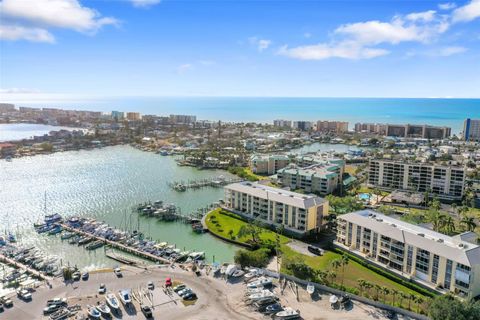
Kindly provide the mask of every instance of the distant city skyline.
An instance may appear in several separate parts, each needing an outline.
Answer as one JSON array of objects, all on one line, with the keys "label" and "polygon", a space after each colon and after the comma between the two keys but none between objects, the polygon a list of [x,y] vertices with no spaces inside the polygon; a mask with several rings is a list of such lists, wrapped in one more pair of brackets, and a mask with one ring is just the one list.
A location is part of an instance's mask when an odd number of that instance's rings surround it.
[{"label": "distant city skyline", "polygon": [[68,99],[108,96],[196,96],[378,97],[474,98],[480,96],[480,0],[442,1],[251,1],[163,1],[149,0],[111,1],[47,0],[25,1],[3,0],[0,4],[2,18],[0,24],[0,94],[3,100],[31,100],[64,97]]}]

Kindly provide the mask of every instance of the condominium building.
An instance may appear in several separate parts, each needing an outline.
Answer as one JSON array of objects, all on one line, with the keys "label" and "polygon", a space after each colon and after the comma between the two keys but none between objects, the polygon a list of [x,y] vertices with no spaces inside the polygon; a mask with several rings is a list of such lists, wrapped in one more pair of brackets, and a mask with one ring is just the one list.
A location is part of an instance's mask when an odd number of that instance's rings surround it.
[{"label": "condominium building", "polygon": [[118,121],[119,120],[123,120],[124,118],[124,112],[116,111],[112,111],[111,114],[111,118]]},{"label": "condominium building", "polygon": [[274,126],[277,127],[289,128],[292,127],[292,121],[290,120],[274,120],[273,123]]},{"label": "condominium building", "polygon": [[299,130],[304,131],[308,131],[313,128],[312,122],[308,121],[294,121],[293,124],[293,128]]},{"label": "condominium building", "polygon": [[196,121],[196,116],[192,115],[177,115],[171,114],[170,117],[170,121],[171,119],[172,123],[179,124],[188,124],[195,123]]},{"label": "condominium building", "polygon": [[409,138],[439,139],[448,138],[451,134],[451,128],[447,127],[443,127],[426,125],[402,124],[382,124],[360,123],[355,123],[355,132],[373,133],[381,135],[396,137]]},{"label": "condominium building", "polygon": [[348,131],[348,122],[334,121],[323,121],[319,120],[316,125],[316,129],[319,133],[320,132],[341,133],[349,132]]},{"label": "condominium building", "polygon": [[282,169],[277,172],[277,178],[279,183],[284,187],[288,187],[292,190],[296,190],[299,189],[305,192],[317,194],[321,196],[325,196],[334,192],[341,186],[345,163],[340,159],[331,159],[329,160],[324,160],[321,162],[316,162],[306,167],[286,168]]},{"label": "condominium building", "polygon": [[451,237],[425,228],[392,218],[371,210],[363,210],[342,215],[337,218],[338,226],[335,244],[371,261],[371,262],[409,279],[414,280],[430,288],[445,292],[452,292],[468,298],[473,298],[480,295],[480,247],[476,243],[477,237],[475,233],[469,232]]},{"label": "condominium building", "polygon": [[14,104],[4,103],[0,103],[0,113],[5,112],[10,112],[15,111],[15,106]]},{"label": "condominium building", "polygon": [[136,112],[127,112],[126,115],[127,120],[133,121],[137,121],[141,119],[141,117],[140,113]]},{"label": "condominium building", "polygon": [[250,219],[260,219],[266,223],[276,226],[283,225],[287,230],[299,235],[303,235],[308,232],[321,230],[325,223],[324,216],[328,214],[328,202],[322,198],[312,195],[306,195],[267,186],[257,183],[243,182],[231,184],[225,187],[225,208]]},{"label": "condominium building", "polygon": [[466,119],[464,123],[463,138],[465,141],[469,141],[480,142],[480,120],[468,119]]},{"label": "condominium building", "polygon": [[275,174],[279,170],[286,167],[290,162],[289,156],[283,155],[252,155],[249,162],[249,166],[253,173],[264,175],[271,175]]},{"label": "condominium building", "polygon": [[428,192],[430,196],[437,197],[442,200],[456,201],[461,200],[464,194],[464,189],[466,177],[466,171],[465,167],[447,166],[437,164],[421,163],[408,163],[391,160],[370,160],[369,165],[369,173],[368,182],[369,186],[387,190],[407,190],[417,192]]}]

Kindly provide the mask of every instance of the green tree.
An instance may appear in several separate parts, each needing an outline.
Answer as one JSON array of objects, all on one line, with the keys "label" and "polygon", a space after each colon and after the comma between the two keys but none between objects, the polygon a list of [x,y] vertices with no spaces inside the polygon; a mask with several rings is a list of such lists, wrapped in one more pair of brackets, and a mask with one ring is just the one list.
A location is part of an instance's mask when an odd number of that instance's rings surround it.
[{"label": "green tree", "polygon": [[467,216],[464,216],[459,223],[465,227],[465,230],[470,231],[474,231],[477,226],[476,221],[475,223],[475,218]]},{"label": "green tree", "polygon": [[285,261],[285,268],[291,272],[295,277],[302,279],[311,281],[315,278],[316,274],[315,270],[306,264],[303,260],[299,259],[295,259],[297,260],[289,260]]},{"label": "green tree", "polygon": [[381,291],[383,295],[383,300],[384,304],[386,300],[386,297],[389,293],[390,295],[390,290],[386,287],[383,286],[381,289]]},{"label": "green tree", "polygon": [[345,272],[345,268],[349,263],[349,259],[347,255],[345,254],[343,254],[340,261],[341,262],[342,270],[342,280],[341,284],[343,287],[344,281]]},{"label": "green tree", "polygon": [[267,267],[269,260],[269,249],[261,248],[256,250],[252,251],[241,249],[236,251],[234,258],[235,263],[239,264],[243,267],[249,267],[247,266],[256,267]]}]

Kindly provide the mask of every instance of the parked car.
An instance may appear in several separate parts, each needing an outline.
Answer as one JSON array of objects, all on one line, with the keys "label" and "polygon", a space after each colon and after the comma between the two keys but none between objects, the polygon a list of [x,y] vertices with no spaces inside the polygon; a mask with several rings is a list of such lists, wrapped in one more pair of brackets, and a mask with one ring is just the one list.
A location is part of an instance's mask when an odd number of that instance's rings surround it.
[{"label": "parked car", "polygon": [[84,273],[83,273],[81,277],[83,281],[84,280],[85,281],[89,279],[89,274],[90,273],[86,272]]},{"label": "parked car", "polygon": [[103,284],[100,284],[98,291],[99,294],[105,294],[106,292],[106,285],[102,283]]},{"label": "parked car", "polygon": [[21,299],[25,301],[29,301],[32,300],[32,295],[28,290],[22,289],[17,291],[17,296]]},{"label": "parked car", "polygon": [[179,285],[178,285],[173,288],[174,292],[178,292],[177,293],[182,290],[187,288],[185,284],[181,284]]},{"label": "parked car", "polygon": [[72,277],[74,281],[79,281],[81,277],[81,273],[77,271],[78,272],[74,272],[72,276]]},{"label": "parked car", "polygon": [[150,280],[147,284],[147,288],[150,290],[154,290],[155,287],[153,282],[151,281]]},{"label": "parked car", "polygon": [[165,283],[165,287],[170,287],[172,286],[172,282],[171,278],[166,278]]},{"label": "parked car", "polygon": [[189,288],[186,288],[176,293],[178,294],[178,295],[182,297],[188,293],[194,292]]},{"label": "parked car", "polygon": [[141,309],[142,312],[145,317],[145,318],[149,319],[153,317],[153,316],[151,308],[145,305],[143,305],[142,304]]},{"label": "parked car", "polygon": [[3,304],[1,302],[0,304],[0,312],[3,312],[4,310]]},{"label": "parked car", "polygon": [[114,269],[114,272],[116,276],[120,278],[124,276],[123,275],[120,268],[118,268],[118,267]]},{"label": "parked car", "polygon": [[186,293],[186,294],[182,296],[183,300],[195,300],[197,299],[197,295],[193,292],[190,292]]},{"label": "parked car", "polygon": [[47,306],[47,307],[43,309],[43,314],[46,315],[53,313],[57,311],[61,308],[63,307],[60,305],[51,305]]},{"label": "parked car", "polygon": [[9,298],[5,297],[1,297],[0,300],[0,304],[2,304],[5,308],[9,308],[13,307],[13,301]]},{"label": "parked car", "polygon": [[309,252],[313,253],[314,254],[319,256],[323,255],[324,251],[323,249],[310,245],[307,248]]},{"label": "parked car", "polygon": [[67,304],[67,302],[66,298],[55,298],[47,301],[47,306],[56,305],[62,306]]}]

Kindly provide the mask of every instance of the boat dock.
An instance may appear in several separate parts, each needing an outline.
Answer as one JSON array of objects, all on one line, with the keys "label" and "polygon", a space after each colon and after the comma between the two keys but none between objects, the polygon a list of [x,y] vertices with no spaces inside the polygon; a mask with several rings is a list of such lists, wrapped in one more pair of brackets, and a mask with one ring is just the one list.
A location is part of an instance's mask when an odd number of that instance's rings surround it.
[{"label": "boat dock", "polygon": [[46,275],[41,272],[38,271],[10,258],[9,258],[2,254],[0,254],[0,262],[7,264],[17,269],[21,269],[26,271],[27,273],[32,275],[33,276],[43,280],[49,281],[53,280],[53,278]]},{"label": "boat dock", "polygon": [[[143,252],[120,243],[114,241],[108,240],[102,237],[91,234],[71,227],[63,222],[62,226],[65,230],[76,233],[78,235],[89,237],[94,239],[103,241],[107,245],[113,248],[115,248],[134,255],[147,259],[151,261],[160,263],[165,264],[169,264],[172,262],[162,257],[156,256],[147,252]],[[119,259],[114,259],[117,260]]]},{"label": "boat dock", "polygon": [[222,176],[212,178],[204,179],[193,180],[181,181],[176,181],[168,183],[168,186],[177,191],[181,192],[185,191],[189,189],[197,189],[207,187],[219,187],[224,186],[229,184],[243,181],[243,179],[236,177],[230,178],[226,178]]},{"label": "boat dock", "polygon": [[127,265],[136,265],[142,262],[140,261],[123,256],[117,254],[111,250],[106,250],[105,253],[106,256],[112,259]]}]

